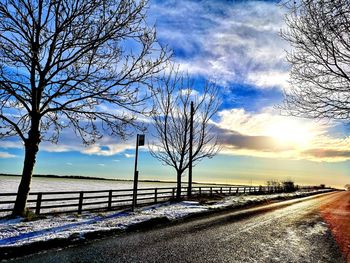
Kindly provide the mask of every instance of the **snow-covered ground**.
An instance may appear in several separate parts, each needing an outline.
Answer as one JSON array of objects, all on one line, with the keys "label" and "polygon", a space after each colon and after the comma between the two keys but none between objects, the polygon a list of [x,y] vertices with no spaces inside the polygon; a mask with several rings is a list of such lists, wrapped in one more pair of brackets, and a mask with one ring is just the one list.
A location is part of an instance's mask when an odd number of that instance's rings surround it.
[{"label": "snow-covered ground", "polygon": [[[112,190],[123,189],[133,189],[133,181],[122,181],[124,180],[116,181],[110,180],[80,179],[58,178],[32,177],[31,186],[31,192],[39,192],[46,191],[44,192],[65,191],[84,191],[105,190],[114,189]],[[20,177],[16,176],[0,176],[0,193],[16,193],[17,191],[20,180]],[[176,182],[150,182],[140,181],[138,184],[139,188],[151,188],[172,187],[176,187]],[[205,186],[210,186],[210,184],[194,183],[194,187]],[[219,187],[223,185],[215,185]]]},{"label": "snow-covered ground", "polygon": [[227,207],[238,207],[247,204],[261,202],[278,198],[290,198],[312,194],[313,192],[304,192],[300,191],[293,193],[285,193],[266,195],[250,195],[230,196],[214,203],[206,204],[201,204],[195,201],[184,201],[177,203],[172,203],[168,202],[161,204],[144,207],[138,209],[134,212],[126,212],[122,211],[99,213],[85,213],[80,216],[70,214],[64,215],[47,216],[46,218],[33,221],[26,222],[21,218],[0,220],[0,247],[15,247],[36,242],[50,240],[59,238],[70,239],[84,238],[84,234],[90,232],[114,230],[122,230],[138,223],[147,221],[151,219],[165,217],[170,220],[180,219],[189,215],[216,209],[221,209]]},{"label": "snow-covered ground", "polygon": [[[77,209],[77,207],[73,208],[75,202],[78,206],[79,191],[107,191],[104,193],[85,193],[83,196],[89,198],[95,196],[96,200],[94,201],[107,202],[105,203],[89,206],[88,203],[84,203],[84,209],[103,207],[107,206],[108,196],[108,190],[129,190],[129,191],[114,193],[115,195],[112,200],[115,204],[123,205],[131,202],[121,203],[120,200],[132,198],[130,196],[126,196],[127,194],[132,195],[133,181],[122,181],[86,179],[53,178],[41,177],[33,177],[31,185],[31,189],[29,198],[28,207],[33,209],[37,197],[34,193],[39,192],[43,192],[44,194],[43,200],[47,199],[74,198],[78,198],[75,200],[68,200],[45,201],[41,206],[55,206],[73,204],[73,206],[56,208],[54,210],[58,212]],[[13,209],[14,202],[15,201],[17,189],[21,178],[17,176],[0,176],[0,209]],[[154,188],[158,188],[158,199],[160,199],[164,196],[169,196],[171,190],[163,188],[175,188],[177,183],[171,182],[147,182],[141,181],[137,184],[139,189],[149,189],[144,191],[140,190],[139,193],[148,194],[143,196],[143,198],[150,198],[154,197]],[[194,183],[193,187],[211,186],[207,184]],[[63,193],[52,195],[53,194],[47,195],[45,193],[58,192],[77,192],[75,193]],[[51,209],[42,209],[41,213],[51,212],[54,209],[50,208]],[[8,212],[0,212],[0,218],[8,214]],[[14,195],[8,196],[1,196],[2,193],[11,193]],[[224,185],[211,185],[215,187],[220,187]],[[106,196],[104,198],[100,197],[102,194]],[[5,201],[13,203],[4,203]]]},{"label": "snow-covered ground", "polygon": [[[92,191],[97,190],[120,189],[132,189],[133,185],[133,181],[122,181],[100,180],[73,179],[63,178],[53,178],[37,177],[33,177],[31,184],[31,192],[39,192],[43,191],[47,192],[58,191]],[[14,176],[0,176],[0,193],[16,193],[20,181],[20,177]],[[139,182],[139,187],[142,188],[167,187],[175,187],[177,183],[143,182]]]}]

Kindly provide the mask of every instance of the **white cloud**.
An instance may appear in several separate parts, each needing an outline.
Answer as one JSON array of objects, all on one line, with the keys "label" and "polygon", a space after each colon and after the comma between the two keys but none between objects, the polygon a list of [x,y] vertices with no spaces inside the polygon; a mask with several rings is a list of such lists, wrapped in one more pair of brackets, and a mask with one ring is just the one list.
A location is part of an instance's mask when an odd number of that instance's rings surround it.
[{"label": "white cloud", "polygon": [[[112,156],[123,152],[129,149],[134,149],[134,143],[131,143],[131,141],[122,141],[117,137],[105,135],[102,139],[98,140],[95,144],[87,146],[83,144],[80,138],[75,135],[73,131],[67,129],[61,132],[61,136],[59,142],[55,144],[45,141],[42,142],[39,146],[40,151],[53,152],[79,152],[83,154],[91,155],[106,156]],[[1,141],[0,148],[7,149],[7,148],[24,149],[23,144],[19,141]]]},{"label": "white cloud", "polygon": [[0,152],[0,158],[13,158],[17,156],[15,155],[11,154],[7,152]]},{"label": "white cloud", "polygon": [[126,153],[123,155],[127,158],[133,158],[136,156],[134,154],[130,154]]},{"label": "white cloud", "polygon": [[289,89],[289,72],[279,71],[258,71],[254,72],[248,73],[247,78],[247,82],[255,85],[261,88],[279,87],[284,89],[287,90]]},{"label": "white cloud", "polygon": [[[284,21],[285,11],[282,6],[273,2],[253,1],[240,1],[236,2],[226,1],[199,1],[181,0],[179,1],[155,1],[151,6],[151,13],[156,17],[158,25],[157,30],[159,38],[175,50],[175,59],[180,65],[180,69],[187,71],[191,74],[198,74],[215,80],[220,84],[231,82],[244,82],[256,85],[261,88],[277,86],[283,88],[285,84],[284,77],[289,73],[289,68],[285,60],[285,50],[290,48],[288,43],[279,36],[280,29],[285,26]],[[270,80],[265,76],[271,76]]]},{"label": "white cloud", "polygon": [[82,144],[80,145],[77,143],[72,144],[67,141],[63,139],[57,144],[53,144],[49,142],[44,142],[40,144],[40,150],[50,152],[66,152],[77,151],[81,151],[84,147]]},{"label": "white cloud", "polygon": [[22,142],[20,141],[14,141],[6,140],[2,140],[0,146],[0,147],[5,149],[12,148],[23,148],[24,146]]},{"label": "white cloud", "polygon": [[183,89],[178,92],[178,94],[182,95],[186,95],[189,94],[189,95],[194,97],[199,96],[199,92],[198,91],[193,89],[187,88],[188,89]]},{"label": "white cloud", "polygon": [[99,143],[96,143],[96,144],[89,146],[81,151],[81,153],[91,155],[107,156],[111,156],[116,154],[124,152],[126,150],[131,149],[135,146],[131,145],[122,143],[117,143],[113,144],[103,145]]}]

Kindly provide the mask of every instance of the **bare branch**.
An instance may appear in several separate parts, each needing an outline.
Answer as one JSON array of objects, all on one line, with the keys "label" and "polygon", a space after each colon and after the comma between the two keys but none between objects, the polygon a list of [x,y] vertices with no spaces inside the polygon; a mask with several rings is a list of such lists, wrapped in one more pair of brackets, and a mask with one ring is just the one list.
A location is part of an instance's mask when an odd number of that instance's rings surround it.
[{"label": "bare branch", "polygon": [[311,0],[302,0],[296,2],[288,1],[286,5],[290,11],[285,20],[289,28],[282,32],[282,36],[290,43],[293,49],[288,55],[288,60],[292,66],[291,75],[291,89],[285,91],[285,97],[284,104],[280,107],[289,114],[295,116],[300,116],[309,118],[350,119],[350,46],[349,42],[350,36],[349,32],[350,24],[350,2],[345,0],[327,0],[323,1]]},{"label": "bare branch", "polygon": [[[135,121],[138,114],[150,114],[153,109],[146,103],[152,93],[152,77],[163,69],[168,58],[167,52],[157,43],[155,29],[145,23],[145,13],[147,1],[125,0],[107,0],[87,1],[65,0],[51,1],[41,0],[34,2],[27,0],[2,0],[0,4],[0,96],[11,96],[12,106],[17,108],[16,117],[27,116],[30,123],[32,114],[37,115],[44,128],[41,132],[41,139],[57,138],[61,129],[70,126],[77,130],[78,135],[85,129],[84,142],[92,142],[101,135],[95,131],[95,127],[106,128],[112,134],[124,137],[128,134],[128,127],[140,128]],[[101,109],[106,109],[106,107],[117,108],[113,114],[106,115]],[[8,116],[9,109],[2,106],[0,114]],[[60,125],[60,117],[71,124]],[[53,128],[48,128],[49,122]],[[25,127],[18,127],[19,131]],[[92,133],[88,136],[88,129]]]},{"label": "bare branch", "polygon": [[190,119],[190,106],[192,100],[194,103],[194,131],[193,162],[198,162],[204,158],[210,158],[214,156],[219,149],[215,134],[210,133],[211,129],[210,120],[217,111],[219,106],[218,91],[215,85],[211,83],[206,83],[199,92],[193,88],[194,82],[187,76],[183,76],[172,64],[169,75],[165,75],[159,80],[158,94],[155,94],[154,98],[157,111],[153,117],[155,132],[154,136],[158,141],[149,147],[152,155],[164,164],[174,167],[178,174],[182,174],[189,166],[189,141]]},{"label": "bare branch", "polygon": [[153,93],[152,83],[156,74],[163,70],[169,57],[165,49],[157,43],[155,29],[147,24],[145,18],[147,6],[147,0],[97,0],[89,1],[67,0],[0,0],[0,138],[18,136],[24,141],[25,155],[22,176],[14,209],[14,215],[20,215],[24,213],[34,166],[40,142],[46,140],[57,143],[62,129],[72,128],[85,144],[92,143],[106,133],[124,138],[129,135],[136,129],[144,129],[136,121],[137,116],[152,114],[153,108],[147,102]]}]

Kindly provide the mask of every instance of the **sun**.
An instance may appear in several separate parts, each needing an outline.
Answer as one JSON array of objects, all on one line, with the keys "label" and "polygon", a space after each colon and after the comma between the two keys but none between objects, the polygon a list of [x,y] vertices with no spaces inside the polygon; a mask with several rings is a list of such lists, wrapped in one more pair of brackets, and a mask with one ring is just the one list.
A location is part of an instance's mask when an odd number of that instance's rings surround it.
[{"label": "sun", "polygon": [[308,126],[302,123],[295,121],[280,121],[278,122],[272,123],[269,125],[267,125],[266,131],[266,135],[270,136],[274,138],[278,144],[299,146],[300,147],[307,147],[310,143],[313,137],[314,137],[312,132]]}]

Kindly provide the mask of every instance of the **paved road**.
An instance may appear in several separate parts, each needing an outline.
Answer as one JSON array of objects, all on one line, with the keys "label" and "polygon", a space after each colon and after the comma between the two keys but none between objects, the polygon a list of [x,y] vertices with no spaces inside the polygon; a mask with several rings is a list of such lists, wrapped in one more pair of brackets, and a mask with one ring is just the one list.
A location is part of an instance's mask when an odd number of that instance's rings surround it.
[{"label": "paved road", "polygon": [[320,208],[321,213],[322,217],[327,224],[331,230],[334,237],[340,247],[343,254],[347,258],[347,262],[350,262],[350,191],[344,192],[339,196],[342,198],[337,199],[337,202],[332,202],[323,204]]},{"label": "paved road", "polygon": [[232,212],[192,221],[173,226],[164,227],[159,229],[139,232],[112,238],[107,238],[81,245],[60,250],[54,250],[12,261],[16,262],[143,262],[276,262],[308,262],[312,263],[321,262],[346,262],[330,231],[320,215],[319,210],[320,206],[329,203],[333,203],[344,197],[344,191],[315,197],[304,198],[302,202],[298,200],[286,201],[290,205],[282,207],[278,204],[274,204],[260,208],[262,211],[258,214],[252,215],[257,209],[247,209],[243,214],[239,212]]}]

